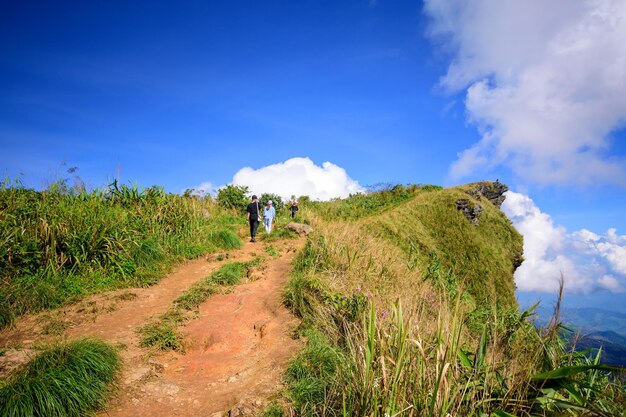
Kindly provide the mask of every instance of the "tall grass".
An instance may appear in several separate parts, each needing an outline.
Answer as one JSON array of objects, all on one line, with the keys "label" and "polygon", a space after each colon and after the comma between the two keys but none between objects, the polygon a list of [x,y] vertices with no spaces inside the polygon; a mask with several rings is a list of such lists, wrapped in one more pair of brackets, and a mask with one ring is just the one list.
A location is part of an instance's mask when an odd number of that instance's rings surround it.
[{"label": "tall grass", "polygon": [[297,313],[306,318],[301,333],[307,340],[306,348],[292,361],[287,373],[289,384],[288,395],[298,415],[439,416],[459,415],[468,416],[549,416],[566,415],[613,416],[622,415],[625,403],[624,388],[610,374],[620,369],[599,364],[600,352],[591,356],[568,350],[560,331],[542,333],[526,320],[529,313],[518,313],[517,317],[498,318],[485,323],[478,337],[474,337],[465,330],[465,318],[459,300],[450,306],[442,299],[434,326],[426,308],[413,310],[407,315],[399,302],[389,308],[371,300],[368,308],[362,309],[358,317],[347,315],[338,306],[324,301],[320,283],[305,284],[301,275],[287,293],[288,303]]},{"label": "tall grass", "polygon": [[31,311],[52,308],[85,295],[113,288],[152,285],[162,277],[172,263],[185,258],[193,258],[210,251],[241,247],[241,241],[234,229],[237,219],[208,200],[166,193],[163,189],[156,187],[145,189],[113,183],[106,189],[89,192],[83,190],[73,191],[58,186],[39,192],[4,180],[0,185],[0,304],[0,326],[9,325],[15,316]]},{"label": "tall grass", "polygon": [[118,354],[110,345],[97,340],[84,339],[67,343],[46,350],[13,374],[0,388],[0,417],[50,416],[64,417],[89,415],[106,404],[106,400],[121,364]]}]

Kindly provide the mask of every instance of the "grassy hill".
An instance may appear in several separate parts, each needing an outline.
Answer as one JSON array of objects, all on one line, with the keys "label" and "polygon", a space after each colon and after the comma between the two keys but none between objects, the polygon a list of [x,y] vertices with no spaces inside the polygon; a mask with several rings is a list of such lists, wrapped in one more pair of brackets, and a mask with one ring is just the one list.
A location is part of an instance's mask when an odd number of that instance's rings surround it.
[{"label": "grassy hill", "polygon": [[436,416],[459,415],[560,415],[566,408],[577,409],[581,415],[600,404],[598,415],[609,415],[623,409],[623,389],[611,384],[607,371],[590,357],[567,350],[559,325],[539,331],[527,320],[530,313],[520,312],[514,297],[513,272],[522,262],[522,238],[499,208],[505,188],[502,184],[484,182],[446,189],[434,186],[398,186],[381,192],[304,205],[300,213],[316,230],[294,264],[294,275],[285,294],[287,304],[304,320],[299,334],[307,339],[307,347],[293,362],[288,372],[290,404],[302,415],[420,415]]},{"label": "grassy hill", "polygon": [[[305,209],[307,218],[317,231],[308,249],[315,252],[316,261],[325,271],[318,276],[331,290],[344,294],[353,294],[356,289],[392,301],[400,298],[408,300],[422,295],[419,291],[427,291],[426,297],[434,299],[443,293],[450,303],[460,296],[466,311],[472,312],[477,319],[500,310],[518,310],[514,295],[513,272],[522,259],[522,238],[503,213],[486,198],[475,192],[482,184],[471,184],[466,186],[447,189],[431,186],[396,187],[381,193],[354,196],[348,199],[325,203],[316,203]],[[469,199],[471,205],[481,207],[482,211],[473,224],[457,206],[457,201]],[[374,200],[375,204],[367,204],[368,200]]]}]

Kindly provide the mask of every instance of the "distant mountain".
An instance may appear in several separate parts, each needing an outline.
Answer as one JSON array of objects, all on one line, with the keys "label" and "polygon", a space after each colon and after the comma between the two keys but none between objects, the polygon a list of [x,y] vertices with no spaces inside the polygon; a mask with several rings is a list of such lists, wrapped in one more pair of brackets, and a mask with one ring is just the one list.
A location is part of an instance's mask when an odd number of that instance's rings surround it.
[{"label": "distant mountain", "polygon": [[[626,314],[597,308],[570,308],[566,307],[561,309],[561,321],[566,325],[571,326],[582,333],[586,333],[606,331],[611,331],[621,335],[626,335]],[[550,307],[545,306],[541,306],[536,310],[537,316],[537,324],[542,326],[548,323],[552,316],[554,310]]]},{"label": "distant mountain", "polygon": [[579,351],[602,348],[601,362],[606,364],[626,367],[626,337],[612,331],[599,331],[580,336],[576,342],[576,349]]},{"label": "distant mountain", "polygon": [[[603,348],[601,359],[602,363],[626,367],[626,314],[595,308],[561,308],[561,322],[579,334],[576,340],[576,349],[580,351]],[[551,319],[553,312],[552,308],[540,306],[537,310],[536,325],[545,326]]]}]

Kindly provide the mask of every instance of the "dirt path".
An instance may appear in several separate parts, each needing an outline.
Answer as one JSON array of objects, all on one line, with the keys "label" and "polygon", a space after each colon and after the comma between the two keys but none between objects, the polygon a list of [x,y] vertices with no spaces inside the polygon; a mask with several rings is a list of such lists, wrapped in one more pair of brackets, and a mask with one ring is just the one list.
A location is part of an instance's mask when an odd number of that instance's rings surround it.
[{"label": "dirt path", "polygon": [[[13,347],[0,360],[0,368],[23,360],[32,344],[61,337],[71,339],[84,336],[93,336],[123,346],[124,368],[118,393],[102,416],[166,416],[247,415],[259,410],[267,403],[267,398],[278,392],[286,363],[300,344],[290,337],[298,322],[282,304],[282,290],[287,280],[292,258],[303,242],[290,240],[271,244],[281,253],[277,259],[267,256],[266,267],[258,279],[235,287],[232,292],[212,296],[200,306],[199,317],[188,322],[182,330],[186,347],[185,354],[152,354],[139,346],[138,328],[168,309],[173,301],[195,282],[203,279],[225,262],[203,258],[188,262],[153,287],[112,292],[91,298],[69,308],[22,318],[15,328],[0,332],[0,347]],[[244,261],[265,253],[265,243],[247,243],[244,248],[230,253],[228,261]]]}]

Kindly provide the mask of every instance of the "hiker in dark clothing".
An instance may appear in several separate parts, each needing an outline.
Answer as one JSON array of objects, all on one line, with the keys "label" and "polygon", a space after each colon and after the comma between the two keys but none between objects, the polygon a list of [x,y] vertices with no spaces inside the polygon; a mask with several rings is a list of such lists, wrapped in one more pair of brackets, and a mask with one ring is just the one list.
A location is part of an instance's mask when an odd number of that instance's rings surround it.
[{"label": "hiker in dark clothing", "polygon": [[260,215],[258,200],[256,195],[252,195],[252,203],[248,204],[247,208],[246,219],[250,226],[250,232],[251,238],[250,242],[256,242],[256,236],[258,225],[259,225]]},{"label": "hiker in dark clothing", "polygon": [[290,208],[292,220],[293,218],[294,220],[296,212],[299,210],[299,209],[296,201],[293,201],[291,208]]}]

